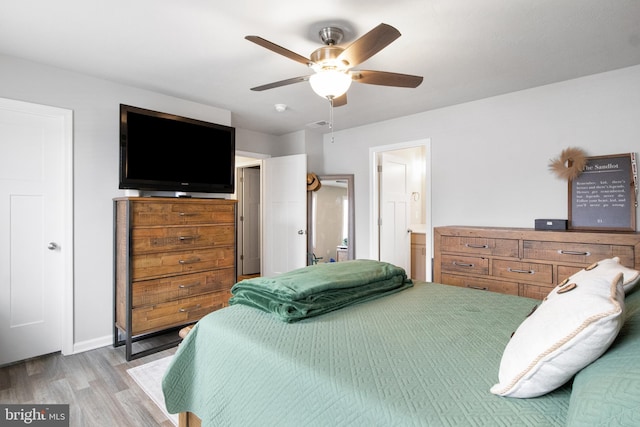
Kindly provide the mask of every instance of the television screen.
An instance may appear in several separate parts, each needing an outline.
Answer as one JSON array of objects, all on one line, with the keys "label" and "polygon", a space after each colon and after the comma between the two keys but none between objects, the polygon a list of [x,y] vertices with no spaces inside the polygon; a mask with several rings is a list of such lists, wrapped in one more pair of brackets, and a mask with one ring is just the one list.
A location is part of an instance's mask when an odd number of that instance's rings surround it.
[{"label": "television screen", "polygon": [[233,193],[235,180],[235,129],[231,127],[125,105],[120,105],[120,179],[119,188],[158,191],[221,193]]}]

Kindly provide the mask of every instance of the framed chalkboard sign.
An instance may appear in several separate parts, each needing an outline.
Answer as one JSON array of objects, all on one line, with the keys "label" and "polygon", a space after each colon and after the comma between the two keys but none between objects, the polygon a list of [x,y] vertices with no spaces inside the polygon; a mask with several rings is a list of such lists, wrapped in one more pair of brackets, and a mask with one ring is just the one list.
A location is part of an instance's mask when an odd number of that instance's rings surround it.
[{"label": "framed chalkboard sign", "polygon": [[637,185],[637,169],[634,153],[614,155],[588,157],[585,167],[578,177],[569,181],[569,204],[568,208],[569,228],[574,229],[622,231],[636,231]]}]

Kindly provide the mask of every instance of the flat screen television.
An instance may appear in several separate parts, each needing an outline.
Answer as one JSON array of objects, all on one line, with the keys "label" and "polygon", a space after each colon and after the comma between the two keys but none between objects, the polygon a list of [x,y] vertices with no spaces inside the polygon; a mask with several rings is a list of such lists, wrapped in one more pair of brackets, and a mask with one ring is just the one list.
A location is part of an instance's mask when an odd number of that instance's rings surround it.
[{"label": "flat screen television", "polygon": [[227,126],[145,109],[121,104],[120,109],[120,171],[119,188],[149,191],[171,191],[179,193],[235,193],[235,128]]}]

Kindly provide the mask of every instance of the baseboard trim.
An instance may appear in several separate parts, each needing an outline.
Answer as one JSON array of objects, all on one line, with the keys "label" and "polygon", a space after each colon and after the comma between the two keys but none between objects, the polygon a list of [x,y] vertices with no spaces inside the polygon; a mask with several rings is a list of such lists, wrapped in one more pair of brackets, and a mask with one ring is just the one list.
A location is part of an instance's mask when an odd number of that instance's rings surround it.
[{"label": "baseboard trim", "polygon": [[111,335],[101,337],[81,342],[74,343],[73,350],[73,354],[81,353],[87,351],[92,350],[114,344],[113,343],[113,336]]}]

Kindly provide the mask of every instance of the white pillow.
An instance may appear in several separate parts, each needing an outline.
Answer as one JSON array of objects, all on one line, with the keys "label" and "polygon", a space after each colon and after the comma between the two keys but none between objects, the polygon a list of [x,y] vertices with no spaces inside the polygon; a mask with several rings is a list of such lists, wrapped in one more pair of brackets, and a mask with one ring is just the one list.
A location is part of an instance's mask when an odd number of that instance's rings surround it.
[{"label": "white pillow", "polygon": [[593,264],[585,269],[578,272],[571,276],[569,280],[574,281],[576,277],[580,277],[580,275],[592,270],[597,266],[598,274],[609,274],[613,276],[619,272],[623,273],[623,287],[626,295],[640,282],[640,271],[626,267],[618,262],[620,261],[619,257],[614,257],[609,259],[605,259]]},{"label": "white pillow", "polygon": [[489,390],[494,394],[511,397],[525,398],[543,395],[561,386],[580,370],[601,356],[615,339],[623,323],[624,294],[622,273],[611,275],[611,269],[599,267],[589,270],[583,270],[556,287],[532,314],[521,323],[504,350],[499,370],[499,382]]}]

